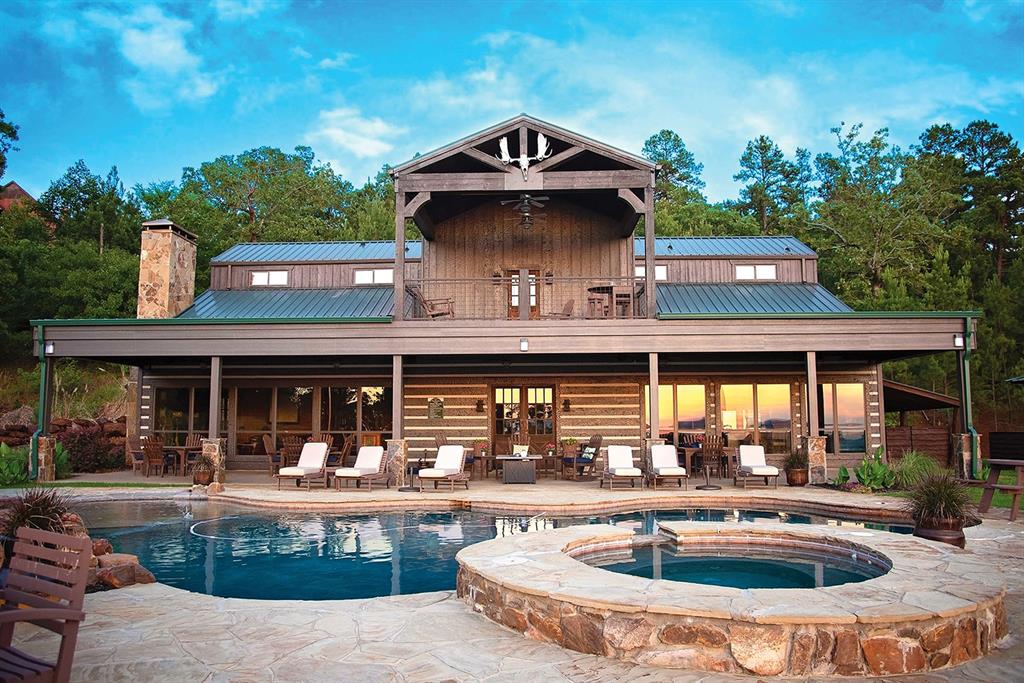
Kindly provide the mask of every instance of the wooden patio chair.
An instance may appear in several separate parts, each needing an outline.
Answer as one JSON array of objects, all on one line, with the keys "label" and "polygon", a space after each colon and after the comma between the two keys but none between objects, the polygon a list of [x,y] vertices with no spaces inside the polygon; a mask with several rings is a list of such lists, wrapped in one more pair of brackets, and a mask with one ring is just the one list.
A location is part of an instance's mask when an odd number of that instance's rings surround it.
[{"label": "wooden patio chair", "polygon": [[264,433],[262,436],[262,443],[268,459],[268,474],[273,477],[284,464],[283,454],[277,448],[270,434]]},{"label": "wooden patio chair", "polygon": [[301,436],[295,435],[286,435],[281,438],[282,444],[281,451],[283,466],[292,466],[291,462],[297,462],[304,447],[305,441]]},{"label": "wooden patio chair", "polygon": [[346,466],[355,449],[357,435],[355,433],[351,433],[344,436],[339,452],[338,462],[340,466]]},{"label": "wooden patio chair", "polygon": [[607,463],[600,482],[601,487],[607,482],[611,491],[615,480],[630,480],[631,486],[636,487],[636,482],[639,481],[642,489],[644,476],[642,470],[634,465],[632,451],[629,446],[619,445],[609,445],[607,449]]},{"label": "wooden patio chair", "polygon": [[419,470],[418,475],[420,492],[422,492],[424,480],[432,480],[437,490],[439,481],[447,481],[450,485],[450,490],[454,492],[454,487],[457,482],[463,483],[468,491],[470,474],[465,471],[466,453],[465,448],[460,445],[445,445],[438,449],[437,457],[433,467]]},{"label": "wooden patio chair", "polygon": [[168,463],[167,458],[163,446],[163,442],[158,438],[150,436],[146,438],[143,444],[144,460],[144,473],[147,478],[155,467],[159,470],[161,477],[165,476]]},{"label": "wooden patio chair", "polygon": [[313,482],[322,480],[326,489],[328,484],[327,479],[326,464],[328,451],[325,442],[307,442],[302,446],[297,465],[293,466],[282,467],[275,476],[278,482],[278,490],[280,490],[282,479],[294,479],[297,487],[304,481],[307,485],[307,491],[311,490],[311,486]]},{"label": "wooden patio chair", "polygon": [[202,435],[198,433],[188,433],[185,444],[186,452],[186,472],[190,470],[196,459],[202,452]]},{"label": "wooden patio chair", "polygon": [[719,477],[724,477],[727,470],[725,459],[726,458],[722,436],[715,434],[708,436],[703,443],[699,451],[700,459],[700,467],[708,466],[709,474]]},{"label": "wooden patio chair", "polygon": [[133,475],[135,472],[144,473],[146,461],[144,449],[144,444],[147,437],[144,436],[140,438],[130,440],[128,449],[131,460]]},{"label": "wooden patio chair", "polygon": [[650,478],[652,485],[656,491],[659,479],[663,481],[674,479],[678,480],[679,487],[686,489],[688,474],[684,467],[679,466],[678,453],[675,446],[671,444],[651,446],[651,467]]},{"label": "wooden patio chair", "polygon": [[[596,461],[599,455],[603,440],[602,435],[592,435],[587,444],[582,447],[578,455],[571,457],[562,457],[562,478],[568,478],[572,479],[589,477],[593,476]],[[568,469],[569,476],[565,477]]]},{"label": "wooden patio chair", "polygon": [[743,479],[743,488],[747,488],[747,481],[749,477],[763,478],[766,488],[770,479],[774,479],[774,485],[776,489],[778,484],[779,468],[766,464],[764,447],[757,445],[739,445],[739,463],[733,478],[735,487],[738,478]]},{"label": "wooden patio chair", "polygon": [[388,474],[386,470],[386,459],[384,455],[384,448],[380,446],[363,446],[359,450],[354,467],[337,468],[334,472],[334,482],[336,490],[340,490],[340,482],[344,480],[347,488],[349,481],[355,481],[357,489],[362,482],[367,484],[367,490],[372,492],[372,485],[374,481],[383,481],[389,489],[390,485]]},{"label": "wooden patio chair", "polygon": [[[93,543],[89,537],[75,537],[21,526],[17,531],[6,585],[0,592],[3,605],[0,609],[0,681],[65,683],[69,682],[79,627],[85,616],[82,610]],[[51,663],[27,654],[11,646],[16,624],[27,622],[46,629],[62,637],[56,661]]]},{"label": "wooden patio chair", "polygon": [[575,299],[569,299],[563,306],[562,310],[559,312],[554,312],[540,316],[543,319],[571,319],[572,317],[575,306]]},{"label": "wooden patio chair", "polygon": [[411,285],[407,285],[406,289],[412,296],[417,306],[422,313],[424,317],[431,319],[442,317],[454,317],[455,313],[455,303],[453,298],[449,297],[435,298],[429,299],[425,298],[419,287]]}]

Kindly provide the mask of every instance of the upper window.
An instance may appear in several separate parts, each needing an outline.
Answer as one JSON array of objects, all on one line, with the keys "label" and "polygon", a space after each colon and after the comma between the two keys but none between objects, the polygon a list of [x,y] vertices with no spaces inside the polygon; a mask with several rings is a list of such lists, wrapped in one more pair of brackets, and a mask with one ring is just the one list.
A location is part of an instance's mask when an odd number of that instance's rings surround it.
[{"label": "upper window", "polygon": [[251,273],[251,286],[288,286],[288,271],[255,271]]},{"label": "upper window", "polygon": [[735,265],[735,275],[737,280],[777,280],[777,272],[775,264],[759,264],[757,265]]},{"label": "upper window", "polygon": [[393,269],[389,268],[383,269],[366,269],[356,270],[354,276],[354,283],[358,285],[381,284],[389,284],[393,283]]},{"label": "upper window", "polygon": [[[668,281],[668,276],[667,265],[655,265],[655,281]],[[646,276],[646,270],[644,265],[635,266],[635,277],[642,278]]]}]

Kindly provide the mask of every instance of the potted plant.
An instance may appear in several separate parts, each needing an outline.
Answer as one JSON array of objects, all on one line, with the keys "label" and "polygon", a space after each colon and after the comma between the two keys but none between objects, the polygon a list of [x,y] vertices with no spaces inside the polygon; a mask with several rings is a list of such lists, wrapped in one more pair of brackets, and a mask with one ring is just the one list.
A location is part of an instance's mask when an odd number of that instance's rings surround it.
[{"label": "potted plant", "polygon": [[963,548],[965,544],[963,528],[971,514],[971,503],[967,487],[960,483],[949,470],[923,476],[910,490],[907,496],[906,508],[915,522],[914,536],[948,543]]},{"label": "potted plant", "polygon": [[563,457],[575,457],[577,453],[577,439],[573,437],[565,437],[560,440],[560,445],[561,443]]},{"label": "potted plant", "polygon": [[556,450],[556,444],[553,442],[549,442],[545,444],[545,449],[548,457],[554,457]]},{"label": "potted plant", "polygon": [[477,455],[480,457],[486,457],[490,444],[489,440],[485,439],[477,439],[473,441],[473,446]]},{"label": "potted plant", "polygon": [[207,454],[200,453],[196,458],[192,466],[193,484],[207,486],[213,481],[215,466],[213,459]]},{"label": "potted plant", "polygon": [[805,486],[808,482],[808,457],[806,453],[801,451],[797,451],[789,454],[786,459],[784,466],[788,486]]}]

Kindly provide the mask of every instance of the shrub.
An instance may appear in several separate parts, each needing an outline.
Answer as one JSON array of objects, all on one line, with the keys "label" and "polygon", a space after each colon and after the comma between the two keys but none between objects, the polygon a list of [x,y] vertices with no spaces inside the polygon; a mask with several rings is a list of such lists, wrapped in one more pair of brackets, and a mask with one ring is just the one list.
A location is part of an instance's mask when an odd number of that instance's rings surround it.
[{"label": "shrub", "polygon": [[18,528],[26,527],[61,533],[65,533],[64,516],[70,512],[70,497],[59,489],[53,488],[33,488],[24,491],[6,506],[0,520],[0,531],[4,538],[4,558],[5,566],[11,556],[14,536]]},{"label": "shrub", "polygon": [[55,479],[66,479],[71,477],[73,471],[70,460],[70,455],[61,443],[57,442],[55,448],[54,456],[55,474]]},{"label": "shrub", "polygon": [[12,448],[6,444],[0,443],[0,487],[15,487],[26,484],[29,480],[28,463],[28,451],[27,447]]},{"label": "shrub", "polygon": [[74,430],[69,430],[61,434],[59,438],[63,447],[69,454],[72,471],[81,473],[106,471],[122,469],[124,465],[124,456],[122,450],[107,438],[101,427],[95,426]]},{"label": "shrub", "polygon": [[799,450],[789,454],[785,460],[784,469],[787,470],[802,470],[808,468],[808,455],[804,452]]},{"label": "shrub", "polygon": [[883,450],[880,446],[872,456],[865,457],[855,471],[858,483],[874,491],[888,489],[893,486],[895,477],[894,472],[882,459]]},{"label": "shrub", "polygon": [[928,456],[916,451],[906,451],[893,469],[894,475],[894,487],[901,489],[910,489],[928,475],[937,473],[940,469],[935,460]]},{"label": "shrub", "polygon": [[970,514],[972,507],[968,488],[959,482],[951,471],[943,470],[925,476],[912,487],[907,497],[906,508],[916,523],[952,520],[966,521]]},{"label": "shrub", "polygon": [[844,465],[839,468],[836,476],[834,482],[836,485],[842,487],[850,481],[850,476],[848,468]]}]

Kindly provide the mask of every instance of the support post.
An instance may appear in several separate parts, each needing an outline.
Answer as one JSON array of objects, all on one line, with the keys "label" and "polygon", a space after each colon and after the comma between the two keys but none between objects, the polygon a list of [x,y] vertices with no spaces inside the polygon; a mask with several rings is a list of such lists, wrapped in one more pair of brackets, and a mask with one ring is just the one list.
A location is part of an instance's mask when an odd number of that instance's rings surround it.
[{"label": "support post", "polygon": [[221,357],[217,356],[211,357],[209,411],[208,438],[212,440],[219,438],[220,428],[220,405],[222,370]]},{"label": "support post", "polygon": [[645,296],[647,313],[646,317],[652,319],[656,317],[656,293],[655,242],[654,197],[654,176],[652,172],[650,183],[645,189],[644,198],[645,210],[644,214],[645,236]]},{"label": "support post", "polygon": [[659,438],[659,358],[659,353],[649,353],[649,404],[650,438],[655,439]]},{"label": "support post", "polygon": [[396,196],[395,233],[395,264],[393,276],[394,292],[394,298],[392,317],[393,321],[400,321],[404,319],[405,287],[405,193],[396,178],[395,189]]},{"label": "support post", "polygon": [[531,306],[529,273],[529,269],[519,269],[518,298],[519,320],[524,321],[529,319]]},{"label": "support post", "polygon": [[962,351],[957,351],[957,365],[961,404],[962,432],[969,441],[969,460],[966,464],[968,478],[975,479],[979,473],[979,452],[978,435],[973,425],[972,396],[970,374],[970,366],[971,348],[973,333],[973,321],[971,317],[965,318],[964,347]]},{"label": "support post", "polygon": [[826,438],[820,435],[819,410],[817,391],[816,352],[809,350],[806,354],[807,393],[807,417],[808,433],[806,437],[806,453],[808,462],[809,480],[811,484],[823,484],[827,482]]},{"label": "support post", "polygon": [[403,419],[404,397],[403,356],[396,353],[393,357],[392,390],[392,440],[400,440],[404,438]]}]

